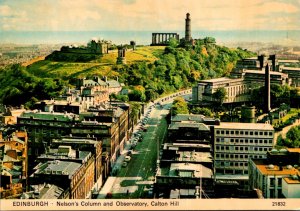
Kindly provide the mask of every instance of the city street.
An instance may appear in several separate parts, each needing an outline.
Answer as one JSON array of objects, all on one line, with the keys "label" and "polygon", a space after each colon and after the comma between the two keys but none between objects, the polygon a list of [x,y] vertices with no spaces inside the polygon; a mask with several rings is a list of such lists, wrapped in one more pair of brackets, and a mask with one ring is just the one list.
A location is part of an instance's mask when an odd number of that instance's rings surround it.
[{"label": "city street", "polygon": [[158,155],[158,146],[160,146],[164,139],[167,134],[167,123],[164,117],[168,114],[171,103],[169,102],[168,104],[164,104],[163,107],[155,106],[149,114],[149,118],[144,127],[147,128],[147,132],[142,132],[142,141],[138,142],[137,143],[136,147],[132,150],[131,159],[126,167],[121,167],[117,175],[111,191],[112,195],[112,198],[143,198],[152,197],[151,192],[149,189],[153,183],[156,166],[157,159]]}]

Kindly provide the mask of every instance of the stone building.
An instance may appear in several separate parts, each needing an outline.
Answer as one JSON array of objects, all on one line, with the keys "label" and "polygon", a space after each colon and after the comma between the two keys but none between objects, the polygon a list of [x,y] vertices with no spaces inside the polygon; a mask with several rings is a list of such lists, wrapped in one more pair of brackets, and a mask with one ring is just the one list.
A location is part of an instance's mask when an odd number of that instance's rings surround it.
[{"label": "stone building", "polygon": [[106,179],[108,175],[105,175],[104,169],[108,167],[104,166],[108,164],[102,162],[103,151],[102,148],[102,141],[95,138],[94,139],[90,138],[89,139],[85,138],[74,137],[70,136],[72,137],[64,137],[61,139],[54,139],[51,141],[50,148],[54,148],[55,149],[60,148],[58,147],[62,145],[66,146],[70,146],[72,149],[80,151],[90,151],[95,158],[94,163],[95,170],[94,168],[94,180],[95,186],[94,184],[93,190],[98,191],[103,184],[103,183]]},{"label": "stone building", "polygon": [[230,180],[239,182],[241,187],[247,187],[248,183],[248,161],[252,158],[266,158],[267,154],[267,151],[271,150],[274,144],[274,128],[270,124],[260,123],[244,123],[222,122],[218,125],[214,126],[214,163],[214,172],[216,180]]},{"label": "stone building", "polygon": [[50,149],[44,154],[43,154],[36,159],[40,163],[35,167],[35,171],[30,177],[30,184],[37,185],[47,183],[55,185],[63,189],[64,190],[68,190],[70,199],[81,199],[90,198],[92,193],[92,189],[94,184],[95,158],[90,151],[85,151],[73,150],[71,146],[60,145],[57,149]]},{"label": "stone building", "polygon": [[256,188],[261,190],[263,194],[264,198],[300,198],[300,171],[299,167],[300,155],[300,148],[288,148],[278,150],[274,149],[270,150],[265,158],[255,159],[250,159],[249,164],[249,184],[250,188]]},{"label": "stone building", "polygon": [[0,134],[0,159],[1,163],[0,188],[0,192],[1,198],[18,198],[23,191],[25,191],[28,184],[28,162],[27,149],[28,139],[26,131],[16,131],[8,137],[3,137]]}]

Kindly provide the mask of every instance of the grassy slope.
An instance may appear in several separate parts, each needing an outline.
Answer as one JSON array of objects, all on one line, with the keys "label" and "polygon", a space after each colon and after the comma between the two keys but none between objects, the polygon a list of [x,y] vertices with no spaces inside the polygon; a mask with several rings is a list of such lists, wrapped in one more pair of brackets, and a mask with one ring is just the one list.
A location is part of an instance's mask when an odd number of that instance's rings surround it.
[{"label": "grassy slope", "polygon": [[[116,64],[117,55],[117,51],[114,51],[105,55],[101,58],[97,60],[85,63],[75,62],[56,62],[44,60],[38,61],[28,66],[28,71],[40,77],[57,77],[61,78],[66,77],[78,77],[88,75],[97,74],[111,76],[117,75],[117,73],[112,70],[112,66]],[[135,51],[129,50],[126,53],[126,58],[127,64],[131,64],[139,61],[154,62],[163,51],[164,47],[154,47],[146,46],[144,47],[138,47]]]}]

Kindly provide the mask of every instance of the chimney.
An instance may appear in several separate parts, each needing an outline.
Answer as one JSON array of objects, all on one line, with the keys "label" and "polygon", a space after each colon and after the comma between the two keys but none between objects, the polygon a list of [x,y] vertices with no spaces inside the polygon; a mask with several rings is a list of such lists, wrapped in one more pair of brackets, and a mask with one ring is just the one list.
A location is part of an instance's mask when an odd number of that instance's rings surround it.
[{"label": "chimney", "polygon": [[269,61],[270,59],[272,63],[272,71],[276,71],[276,55],[274,54],[275,55],[270,55],[269,57]]},{"label": "chimney", "polygon": [[269,112],[271,109],[271,104],[270,87],[270,69],[268,63],[265,68],[265,97],[264,104],[265,110],[264,108],[265,112],[264,110],[265,113],[269,113]]},{"label": "chimney", "polygon": [[258,56],[258,59],[260,64],[260,68],[261,70],[264,66],[265,55],[262,55]]}]

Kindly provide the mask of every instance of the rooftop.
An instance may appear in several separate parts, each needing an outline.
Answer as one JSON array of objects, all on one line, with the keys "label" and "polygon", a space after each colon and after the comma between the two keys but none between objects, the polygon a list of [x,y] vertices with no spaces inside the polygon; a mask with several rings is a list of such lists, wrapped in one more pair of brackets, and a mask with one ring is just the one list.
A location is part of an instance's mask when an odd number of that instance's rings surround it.
[{"label": "rooftop", "polygon": [[216,125],[215,128],[218,129],[236,129],[253,130],[272,130],[273,132],[274,128],[272,126],[272,125],[264,123],[249,123],[231,122],[221,122],[220,125]]},{"label": "rooftop", "polygon": [[116,88],[121,87],[121,84],[116,80],[108,80],[107,83],[108,84],[110,88]]},{"label": "rooftop", "polygon": [[[82,162],[86,162],[87,159],[91,156],[91,152],[87,151],[78,151],[76,154],[76,150],[73,149],[72,150],[70,146],[58,146],[60,147],[57,149],[50,149],[50,151],[45,154],[40,155],[38,158],[43,159],[49,159],[53,160],[57,159],[62,160],[81,160]],[[70,147],[68,148],[66,147]]]},{"label": "rooftop", "polygon": [[188,128],[186,127],[191,128],[198,128],[198,130],[205,131],[210,131],[209,127],[206,125],[202,123],[197,123],[181,122],[172,122],[169,127],[169,129],[174,129],[176,130],[180,128]]},{"label": "rooftop", "polygon": [[[247,70],[249,69],[243,71],[244,73],[257,74],[261,74],[261,75],[265,74],[265,70],[264,69],[262,70]],[[270,71],[270,75],[287,75],[284,73],[274,71]]]},{"label": "rooftop", "polygon": [[30,118],[46,120],[51,120],[64,121],[68,121],[72,120],[76,117],[78,117],[79,116],[71,113],[67,113],[51,112],[43,112],[36,110],[32,110],[34,111],[27,111],[22,114],[21,117],[26,118]]},{"label": "rooftop", "polygon": [[284,181],[288,184],[300,184],[300,176],[298,175],[296,176],[295,174],[295,177],[288,177],[284,178]]},{"label": "rooftop", "polygon": [[282,70],[287,70],[300,71],[300,68],[298,67],[283,67]]},{"label": "rooftop", "polygon": [[38,164],[35,168],[37,171],[33,174],[42,174],[61,175],[67,175],[70,177],[79,169],[82,164],[81,164],[74,162],[64,161],[55,160],[51,161],[46,161],[48,162]]},{"label": "rooftop", "polygon": [[198,152],[184,151],[180,151],[178,152],[179,156],[178,161],[191,162],[212,162],[213,160],[210,152]]},{"label": "rooftop", "polygon": [[281,166],[270,164],[268,164],[266,159],[252,159],[258,170],[264,175],[288,175],[288,176],[292,175],[296,175],[300,174],[299,169],[299,167],[296,168],[290,165],[279,167]]},{"label": "rooftop", "polygon": [[208,168],[200,164],[188,163],[171,163],[170,166],[158,169],[158,176],[162,176],[179,177],[186,177],[201,178],[199,177],[206,178],[211,178],[213,174],[211,169]]},{"label": "rooftop", "polygon": [[200,83],[217,83],[221,82],[223,83],[227,82],[238,81],[243,80],[239,78],[232,78],[224,77],[220,77],[222,78],[217,78],[206,80],[201,80]]}]

